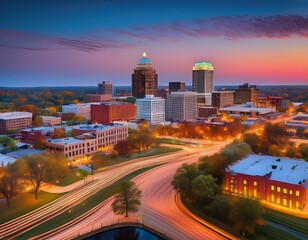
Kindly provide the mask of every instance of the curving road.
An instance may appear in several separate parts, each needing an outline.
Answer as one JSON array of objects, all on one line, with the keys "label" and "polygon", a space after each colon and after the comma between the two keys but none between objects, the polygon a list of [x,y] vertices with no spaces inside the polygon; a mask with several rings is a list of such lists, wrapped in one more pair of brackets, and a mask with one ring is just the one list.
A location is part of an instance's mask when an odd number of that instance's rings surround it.
[{"label": "curving road", "polygon": [[[112,199],[107,199],[108,203],[104,203],[95,211],[84,218],[84,219],[77,223],[68,224],[67,229],[60,228],[57,234],[56,230],[50,235],[48,239],[70,239],[76,236],[90,231],[99,227],[125,221],[137,221],[137,216],[141,217],[139,221],[167,235],[173,239],[181,240],[194,239],[236,239],[230,235],[222,235],[221,231],[214,226],[206,227],[202,224],[183,212],[178,206],[175,200],[176,194],[171,185],[171,181],[177,168],[184,163],[190,163],[198,161],[199,151],[188,156],[179,157],[176,162],[172,162],[155,168],[140,175],[134,179],[137,185],[143,192],[142,200],[142,205],[139,213],[132,215],[127,219],[119,218],[113,214],[110,204]],[[223,145],[215,145],[205,151],[203,150],[202,155],[212,154],[220,149]],[[35,239],[46,239],[46,236],[39,236]]]}]

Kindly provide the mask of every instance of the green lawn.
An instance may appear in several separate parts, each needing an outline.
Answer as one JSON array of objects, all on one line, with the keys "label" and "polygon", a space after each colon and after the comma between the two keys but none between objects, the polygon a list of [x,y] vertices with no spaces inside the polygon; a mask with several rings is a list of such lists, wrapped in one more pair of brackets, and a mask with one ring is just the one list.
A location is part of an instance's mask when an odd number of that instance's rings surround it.
[{"label": "green lawn", "polygon": [[38,198],[36,201],[34,198],[34,194],[28,192],[19,194],[10,201],[10,208],[8,209],[6,205],[6,201],[1,200],[0,203],[0,224],[8,221],[15,218],[27,213],[56,199],[62,195],[64,194],[56,194],[40,191],[38,194]]},{"label": "green lawn", "polygon": [[126,162],[130,160],[132,160],[143,157],[148,157],[162,154],[174,152],[182,150],[181,148],[177,148],[161,147],[157,147],[141,152],[140,154],[138,153],[134,153],[129,156],[121,156],[116,159],[108,159],[104,160],[103,165],[104,167],[109,166],[115,165],[121,163]]},{"label": "green lawn", "polygon": [[262,240],[266,239],[273,240],[271,239],[284,240],[296,240],[300,239],[292,235],[274,227],[270,226],[262,226],[257,229],[257,231],[256,235],[251,239],[256,240]]},{"label": "green lawn", "polygon": [[290,215],[277,211],[273,210],[274,209],[265,208],[265,213],[264,218],[269,221],[282,225],[283,225],[298,232],[300,232],[307,235],[308,237],[308,219],[302,218],[297,217]]},{"label": "green lawn", "polygon": [[[292,229],[298,232],[303,232],[301,233],[307,234],[308,228],[308,220],[299,218],[285,214],[266,208],[265,210],[266,212],[264,216],[265,219],[287,227]],[[261,240],[270,240],[274,239],[281,240],[295,240],[300,239],[295,236],[291,234],[280,229],[276,228],[272,226],[261,226],[257,228],[256,234],[253,237],[248,239]],[[205,214],[202,210],[202,206],[200,205],[194,204],[187,202],[182,198],[181,198],[184,205],[192,212],[206,221],[233,235],[237,237],[243,238],[236,232],[234,230],[231,225],[230,225],[217,219],[211,217]]]},{"label": "green lawn", "polygon": [[82,171],[85,171],[83,170],[78,169],[74,171],[72,171],[72,172],[69,176],[63,179],[62,179],[57,183],[52,183],[59,186],[66,186],[76,182],[83,179],[83,176]]},{"label": "green lawn", "polygon": [[155,167],[148,167],[150,168],[145,168],[128,175],[119,181],[104,189],[70,209],[70,212],[67,211],[44,223],[20,236],[15,239],[27,239],[45,232],[58,227],[70,221],[88,211],[103,201],[117,193],[121,182],[125,180],[129,180],[144,172]]}]

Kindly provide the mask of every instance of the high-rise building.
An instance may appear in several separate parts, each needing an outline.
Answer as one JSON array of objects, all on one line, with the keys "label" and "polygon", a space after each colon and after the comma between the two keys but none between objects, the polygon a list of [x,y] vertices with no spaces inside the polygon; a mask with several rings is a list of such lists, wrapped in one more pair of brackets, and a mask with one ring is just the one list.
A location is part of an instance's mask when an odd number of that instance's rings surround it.
[{"label": "high-rise building", "polygon": [[231,106],[234,105],[234,91],[214,91],[216,92],[212,92],[212,105],[213,107],[217,107],[218,109]]},{"label": "high-rise building", "polygon": [[169,82],[169,93],[178,91],[182,92],[186,91],[186,89],[185,82]]},{"label": "high-rise building", "polygon": [[210,93],[214,90],[213,77],[213,68],[212,63],[203,61],[201,62],[196,62],[193,68],[192,77],[192,90],[193,92],[202,93]]},{"label": "high-rise building", "polygon": [[112,82],[108,81],[103,81],[103,82],[98,84],[98,92],[96,93],[101,94],[110,94],[112,95],[113,90],[112,86]]},{"label": "high-rise building", "polygon": [[146,95],[146,97],[142,99],[138,99],[136,100],[137,114],[137,119],[143,119],[147,121],[150,125],[160,124],[164,124],[165,120],[165,101],[163,98],[159,97],[154,97],[154,95]]},{"label": "high-rise building", "polygon": [[248,83],[246,83],[242,85],[237,89],[235,89],[234,98],[234,103],[236,104],[240,104],[248,102],[254,102],[258,99],[259,95],[259,91],[260,92],[256,85],[250,85],[250,87]]},{"label": "high-rise building", "polygon": [[192,92],[186,91],[188,92],[171,92],[171,93],[167,95],[166,114],[166,119],[170,121],[195,121],[197,118],[198,113],[197,112],[197,96],[196,92]]},{"label": "high-rise building", "polygon": [[143,53],[143,54],[134,70],[134,72],[132,75],[132,95],[137,98],[143,98],[147,95],[152,95],[157,96],[157,75],[155,70],[152,65],[151,61],[147,58],[146,53]]}]

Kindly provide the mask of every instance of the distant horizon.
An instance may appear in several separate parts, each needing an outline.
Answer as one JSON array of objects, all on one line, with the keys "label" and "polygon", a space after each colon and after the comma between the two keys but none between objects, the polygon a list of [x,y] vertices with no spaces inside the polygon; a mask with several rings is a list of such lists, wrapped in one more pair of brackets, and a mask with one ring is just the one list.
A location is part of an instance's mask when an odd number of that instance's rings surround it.
[{"label": "distant horizon", "polygon": [[[0,88],[41,88],[48,87],[55,88],[60,87],[58,88],[71,87],[77,87],[75,88],[82,87],[97,87],[97,85],[48,85],[44,86],[0,86]],[[250,85],[265,86],[308,86],[308,84],[251,84],[247,83]],[[214,85],[214,87],[219,86],[239,86],[246,83],[243,82],[242,84],[218,84]],[[113,83],[113,87],[133,87],[130,85],[114,85]],[[167,85],[161,84],[163,85],[158,85],[158,87],[168,87],[168,83]],[[186,84],[186,86],[193,86],[190,84]]]}]

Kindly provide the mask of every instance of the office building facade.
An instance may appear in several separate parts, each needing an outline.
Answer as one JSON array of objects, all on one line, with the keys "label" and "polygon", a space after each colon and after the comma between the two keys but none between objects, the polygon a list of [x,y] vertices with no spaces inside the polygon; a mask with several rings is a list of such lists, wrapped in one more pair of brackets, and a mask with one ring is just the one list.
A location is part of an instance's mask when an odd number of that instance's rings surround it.
[{"label": "office building facade", "polygon": [[113,89],[112,82],[108,81],[103,81],[103,82],[98,84],[98,89],[97,93],[100,94],[111,94],[112,96],[113,92]]},{"label": "office building facade", "polygon": [[136,66],[132,75],[132,95],[137,98],[143,98],[147,95],[152,95],[157,96],[158,77],[157,76],[156,71],[153,67],[151,61],[146,57],[146,53],[143,53],[143,55]]},{"label": "office building facade", "polygon": [[237,89],[235,89],[234,98],[234,103],[236,104],[240,104],[248,102],[254,102],[259,98],[260,92],[256,85],[250,85],[247,83],[246,83],[242,85]]},{"label": "office building facade", "polygon": [[169,93],[173,92],[177,92],[177,91],[181,92],[185,92],[186,90],[186,86],[185,82],[169,82]]},{"label": "office building facade", "polygon": [[212,92],[212,105],[213,107],[217,107],[218,109],[231,106],[234,105],[234,91],[214,91],[216,92]]},{"label": "office building facade", "polygon": [[137,115],[137,119],[143,119],[147,121],[150,125],[163,124],[165,123],[165,101],[163,98],[159,97],[154,97],[154,95],[146,95],[146,97],[142,99],[137,99],[136,101]]},{"label": "office building facade", "polygon": [[194,121],[196,120],[198,115],[197,108],[197,93],[195,92],[190,92],[186,91],[188,92],[173,92],[167,95],[166,112],[166,120],[179,122],[182,121]]},{"label": "office building facade", "polygon": [[2,133],[9,130],[18,130],[26,128],[31,126],[32,124],[32,113],[28,112],[8,112],[6,113],[0,113],[0,133]]},{"label": "office building facade", "polygon": [[192,90],[193,92],[197,92],[199,94],[206,93],[210,93],[215,90],[214,89],[213,76],[213,68],[212,63],[203,61],[201,62],[196,62],[193,68],[192,75]]}]

